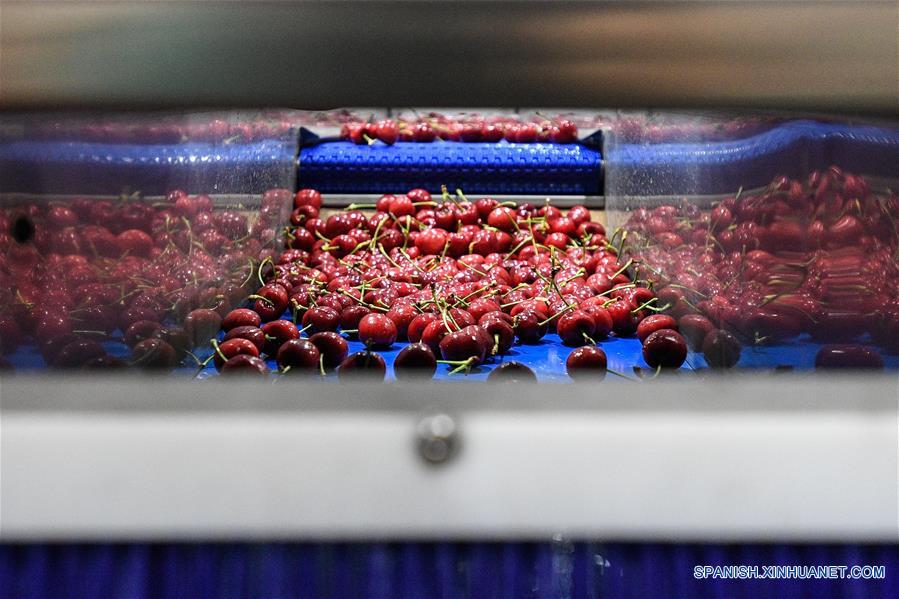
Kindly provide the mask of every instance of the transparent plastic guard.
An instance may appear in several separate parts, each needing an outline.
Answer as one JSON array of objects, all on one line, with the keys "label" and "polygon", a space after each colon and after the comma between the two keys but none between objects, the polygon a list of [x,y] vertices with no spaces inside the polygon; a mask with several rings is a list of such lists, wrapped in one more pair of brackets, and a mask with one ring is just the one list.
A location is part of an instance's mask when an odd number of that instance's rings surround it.
[{"label": "transparent plastic guard", "polygon": [[175,114],[79,116],[27,115],[4,117],[0,131],[0,365],[18,370],[79,367],[164,369],[184,360],[219,322],[221,316],[245,298],[260,265],[280,247],[281,233],[289,213],[295,185],[297,145],[294,121],[289,111]]},{"label": "transparent plastic guard", "polygon": [[605,149],[606,207],[616,241],[631,260],[637,276],[652,282],[661,306],[676,317],[693,350],[690,359],[699,367],[747,366],[793,368],[820,366],[878,367],[899,365],[899,196],[899,131],[894,124],[858,123],[824,119],[791,119],[768,115],[732,117],[720,115],[620,114],[617,125],[607,132]]}]

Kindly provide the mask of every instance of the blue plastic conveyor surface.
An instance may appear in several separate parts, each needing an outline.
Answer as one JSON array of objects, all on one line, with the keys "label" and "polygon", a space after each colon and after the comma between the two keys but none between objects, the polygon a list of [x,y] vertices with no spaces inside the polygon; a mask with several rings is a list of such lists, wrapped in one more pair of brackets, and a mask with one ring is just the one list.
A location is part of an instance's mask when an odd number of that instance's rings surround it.
[{"label": "blue plastic conveyor surface", "polygon": [[581,144],[523,143],[491,143],[439,142],[425,143],[399,142],[391,146],[378,142],[370,146],[341,141],[324,143],[303,148],[300,152],[298,178],[301,186],[314,188],[325,193],[402,193],[414,188],[424,188],[437,193],[444,184],[451,190],[460,188],[467,193],[506,194],[601,195],[601,159],[599,151]]}]

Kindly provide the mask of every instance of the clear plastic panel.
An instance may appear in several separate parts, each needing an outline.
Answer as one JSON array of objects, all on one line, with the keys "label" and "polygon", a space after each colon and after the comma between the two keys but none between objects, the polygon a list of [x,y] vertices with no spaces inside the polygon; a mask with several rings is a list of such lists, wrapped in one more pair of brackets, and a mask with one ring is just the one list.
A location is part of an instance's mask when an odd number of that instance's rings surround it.
[{"label": "clear plastic panel", "polygon": [[615,244],[622,246],[639,277],[651,281],[667,311],[676,317],[693,346],[692,360],[699,366],[726,366],[737,360],[739,365],[767,367],[858,366],[895,365],[899,344],[899,216],[899,129],[895,124],[843,122],[837,120],[655,114],[643,115],[619,114],[619,127],[612,127],[605,141],[606,206]]},{"label": "clear plastic panel", "polygon": [[88,116],[31,115],[4,117],[0,133],[0,364],[20,370],[55,367],[168,367],[186,358],[194,346],[208,346],[222,315],[247,296],[259,264],[280,248],[281,234],[291,206],[295,182],[296,136],[288,111],[268,113],[244,112],[188,114]]}]

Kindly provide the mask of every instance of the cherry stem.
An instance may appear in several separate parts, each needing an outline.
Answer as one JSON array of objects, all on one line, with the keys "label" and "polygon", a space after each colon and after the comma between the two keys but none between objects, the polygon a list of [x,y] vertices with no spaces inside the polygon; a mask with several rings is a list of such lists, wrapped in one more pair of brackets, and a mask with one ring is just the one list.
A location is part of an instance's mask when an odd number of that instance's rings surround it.
[{"label": "cherry stem", "polygon": [[448,373],[450,374],[455,374],[464,370],[468,371],[473,363],[478,360],[476,356],[473,356],[465,360],[460,361],[438,360],[435,362],[442,364],[453,365],[457,367]]},{"label": "cherry stem", "polygon": [[629,381],[632,382],[638,382],[632,378],[620,372],[610,369],[607,368],[606,371],[609,373]]},{"label": "cherry stem", "polygon": [[322,377],[326,376],[326,372],[324,366],[324,356],[325,355],[321,354],[319,360],[319,370]]},{"label": "cherry stem", "polygon": [[[211,344],[215,352],[223,361],[227,361],[227,358],[220,349],[220,347],[216,339],[212,339]],[[210,356],[205,363],[204,361],[204,366],[214,357]]]},{"label": "cherry stem", "polygon": [[273,264],[272,258],[268,255],[259,265],[257,272],[257,277],[260,283],[260,286],[264,286],[265,284],[262,273],[264,266],[268,263]]}]

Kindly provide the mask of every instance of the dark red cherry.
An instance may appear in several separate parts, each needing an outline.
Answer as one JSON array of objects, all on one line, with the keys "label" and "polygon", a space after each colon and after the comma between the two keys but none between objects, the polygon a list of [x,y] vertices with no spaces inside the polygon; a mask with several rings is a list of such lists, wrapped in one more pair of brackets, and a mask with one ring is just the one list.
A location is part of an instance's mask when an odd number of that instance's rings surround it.
[{"label": "dark red cherry", "polygon": [[229,331],[234,328],[244,326],[260,327],[261,322],[261,318],[255,311],[245,308],[238,308],[230,312],[222,319],[221,328],[225,331]]},{"label": "dark red cherry", "polygon": [[274,356],[282,345],[289,340],[294,340],[300,338],[300,333],[297,327],[290,321],[281,319],[265,323],[261,328],[266,340],[264,351],[268,356]]},{"label": "dark red cherry", "polygon": [[420,341],[429,346],[436,355],[441,355],[440,344],[445,337],[449,332],[445,323],[442,319],[438,318],[428,324],[423,331],[421,337]]},{"label": "dark red cherry", "polygon": [[383,313],[369,313],[359,321],[359,338],[366,346],[375,347],[388,347],[396,341],[397,335],[397,329],[393,321]]},{"label": "dark red cherry", "polygon": [[612,319],[613,325],[613,330],[616,335],[623,337],[631,336],[636,332],[640,319],[632,311],[636,308],[628,301],[624,300],[620,300],[607,305],[607,310]]},{"label": "dark red cherry", "polygon": [[473,330],[475,327],[467,328],[449,333],[439,342],[439,349],[444,360],[458,362],[470,360],[469,366],[475,366],[484,361],[486,350],[483,340],[479,336],[477,332]]},{"label": "dark red cherry", "polygon": [[677,331],[678,327],[676,320],[671,316],[664,314],[653,314],[643,319],[639,324],[636,332],[638,339],[642,342],[652,333],[661,329],[669,329]]},{"label": "dark red cherry", "polygon": [[701,345],[701,348],[705,359],[710,368],[719,369],[725,369],[733,367],[738,363],[741,352],[741,345],[738,339],[734,335],[727,331],[718,329],[714,329],[707,334]]},{"label": "dark red cherry", "polygon": [[146,339],[136,344],[132,349],[132,365],[141,368],[152,370],[171,370],[177,363],[177,354],[174,348],[167,342],[157,338]]},{"label": "dark red cherry", "polygon": [[311,334],[321,332],[336,331],[340,321],[340,314],[333,308],[326,306],[316,306],[311,308],[303,315],[302,322],[303,327]]},{"label": "dark red cherry", "polygon": [[219,344],[214,354],[213,362],[217,370],[220,370],[225,362],[237,355],[242,354],[258,357],[259,351],[255,344],[249,340],[243,338],[235,337]]},{"label": "dark red cherry", "polygon": [[291,368],[290,372],[303,371],[313,371],[319,368],[320,362],[320,353],[316,345],[307,339],[294,338],[284,342],[277,351],[276,358],[278,366],[282,369]]},{"label": "dark red cherry", "polygon": [[414,317],[410,323],[407,332],[407,337],[410,342],[415,343],[421,341],[422,335],[426,327],[431,323],[438,319],[439,317],[436,313],[426,312]]},{"label": "dark red cherry", "polygon": [[332,369],[336,367],[347,357],[348,351],[348,345],[346,341],[342,336],[335,332],[329,331],[313,334],[309,339],[318,349],[323,359],[323,366],[327,369]]},{"label": "dark red cherry", "polygon": [[685,339],[676,331],[669,329],[660,329],[649,335],[643,342],[643,355],[646,362],[651,368],[666,368],[675,369],[680,367],[686,359],[688,351]]},{"label": "dark red cherry", "polygon": [[397,330],[397,340],[405,341],[408,337],[408,329],[411,323],[418,314],[412,304],[394,304],[385,315],[392,320]]},{"label": "dark red cherry", "polygon": [[536,383],[538,379],[532,369],[525,365],[515,361],[509,361],[501,364],[492,370],[487,377],[488,382],[515,383]]},{"label": "dark red cherry", "polygon": [[343,308],[340,314],[340,327],[343,332],[353,338],[358,338],[357,332],[348,332],[351,331],[358,331],[360,320],[372,311],[360,304],[354,304]]},{"label": "dark red cherry", "polygon": [[488,318],[484,323],[479,325],[487,334],[489,338],[489,346],[488,355],[502,355],[508,352],[513,345],[515,337],[514,331],[511,325],[503,319],[497,318]]},{"label": "dark red cherry", "polygon": [[216,336],[221,326],[222,320],[221,316],[215,311],[208,309],[203,308],[194,310],[188,314],[184,321],[184,328],[190,340],[192,347],[208,346],[210,340]]},{"label": "dark red cherry", "polygon": [[264,360],[256,356],[245,354],[238,354],[225,361],[220,369],[223,375],[247,374],[256,375],[266,375],[270,372]]},{"label": "dark red cherry", "polygon": [[592,318],[586,312],[579,310],[573,310],[562,315],[558,320],[556,327],[558,335],[564,344],[571,346],[580,346],[592,342],[592,336],[595,331],[595,324]]},{"label": "dark red cherry", "polygon": [[575,349],[571,352],[566,360],[566,371],[571,378],[577,380],[591,380],[596,381],[605,379],[607,368],[607,357],[604,351],[599,347],[592,345],[586,345]]},{"label": "dark red cherry", "polygon": [[340,365],[337,370],[339,381],[383,380],[386,375],[386,364],[382,356],[372,351],[365,350],[349,355]]},{"label": "dark red cherry", "polygon": [[123,335],[123,342],[131,348],[142,340],[158,337],[163,328],[161,324],[155,321],[150,321],[142,320],[131,324]]},{"label": "dark red cherry", "polygon": [[106,355],[106,351],[97,341],[85,339],[79,339],[66,344],[62,349],[57,352],[51,365],[58,368],[75,368],[81,366],[86,362]]},{"label": "dark red cherry", "polygon": [[840,369],[863,370],[882,370],[884,366],[884,360],[877,351],[872,348],[861,345],[826,345],[819,350],[815,358],[815,369]]},{"label": "dark red cherry", "polygon": [[698,314],[688,314],[681,317],[678,322],[678,329],[688,342],[691,349],[695,351],[700,351],[705,339],[711,331],[715,330],[715,325],[705,316]]},{"label": "dark red cherry", "polygon": [[234,338],[242,338],[251,341],[257,348],[260,353],[264,351],[266,344],[266,336],[261,328],[254,326],[239,326],[229,330],[225,335],[223,341],[227,341]]},{"label": "dark red cherry", "polygon": [[88,360],[81,365],[82,370],[119,370],[127,368],[127,363],[119,358],[107,355],[102,355]]},{"label": "dark red cherry", "polygon": [[526,310],[514,316],[513,329],[517,337],[521,343],[528,344],[537,344],[545,335],[547,331],[547,325],[543,322],[547,319],[542,313],[534,310]]},{"label": "dark red cherry", "polygon": [[403,348],[397,355],[394,362],[394,372],[397,380],[402,381],[428,379],[432,378],[437,368],[436,358],[433,351],[426,345],[422,343],[412,343]]}]

